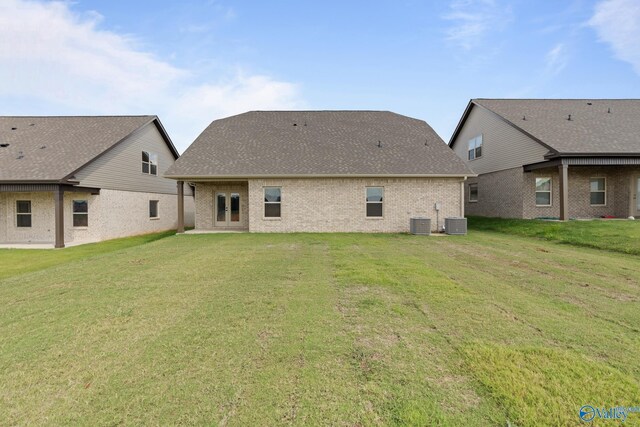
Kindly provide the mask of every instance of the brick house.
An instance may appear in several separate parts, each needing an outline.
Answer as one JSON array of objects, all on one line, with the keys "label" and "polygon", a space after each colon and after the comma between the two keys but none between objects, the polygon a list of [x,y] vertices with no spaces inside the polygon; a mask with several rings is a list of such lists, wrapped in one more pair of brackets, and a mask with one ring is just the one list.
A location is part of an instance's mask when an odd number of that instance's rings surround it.
[{"label": "brick house", "polygon": [[[0,117],[0,244],[22,244],[29,243],[50,244],[59,248],[68,243],[84,243],[177,228],[176,183],[161,176],[179,156],[157,116],[115,116],[111,117]],[[187,223],[192,222],[193,198],[188,188],[184,203],[187,207]]]},{"label": "brick house", "polygon": [[469,179],[465,186],[465,210],[470,215],[518,218],[551,218],[636,217],[640,215],[640,100],[473,99],[469,103],[451,138],[449,145],[478,176]]},{"label": "brick house", "polygon": [[384,111],[254,111],[212,122],[167,172],[165,176],[195,186],[195,230],[240,230],[257,232],[409,232],[410,217],[430,217],[435,231],[437,215],[442,226],[444,216],[464,216],[463,189],[464,181],[472,173],[432,129],[423,121]]}]

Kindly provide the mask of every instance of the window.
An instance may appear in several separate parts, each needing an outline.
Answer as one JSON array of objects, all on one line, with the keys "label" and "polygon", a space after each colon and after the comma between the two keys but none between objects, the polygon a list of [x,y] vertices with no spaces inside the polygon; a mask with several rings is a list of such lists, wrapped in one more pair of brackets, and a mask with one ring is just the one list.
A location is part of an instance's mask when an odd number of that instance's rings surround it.
[{"label": "window", "polygon": [[384,187],[366,187],[366,217],[383,217],[383,203]]},{"label": "window", "polygon": [[281,187],[264,187],[264,218],[281,218]]},{"label": "window", "polygon": [[606,205],[606,178],[590,178],[590,204],[593,206],[602,206]]},{"label": "window", "polygon": [[544,177],[542,178],[536,178],[536,190],[535,194],[536,200],[536,206],[551,206],[552,198],[551,200],[552,181],[550,177]]},{"label": "window", "polygon": [[153,219],[158,218],[159,218],[159,201],[157,200],[150,200],[149,203],[149,218]]},{"label": "window", "polygon": [[88,202],[85,200],[73,200],[73,227],[88,227]]},{"label": "window", "polygon": [[17,227],[31,227],[32,225],[31,205],[31,201],[23,201],[17,200],[16,205]]},{"label": "window", "polygon": [[469,202],[477,202],[478,200],[478,184],[476,183],[472,183],[474,184],[469,184]]},{"label": "window", "polygon": [[483,139],[482,134],[476,137],[469,140],[468,147],[468,160],[473,160],[482,157],[482,151]]},{"label": "window", "polygon": [[157,154],[151,153],[146,151],[142,151],[142,171],[144,174],[157,175],[157,171],[158,163]]}]

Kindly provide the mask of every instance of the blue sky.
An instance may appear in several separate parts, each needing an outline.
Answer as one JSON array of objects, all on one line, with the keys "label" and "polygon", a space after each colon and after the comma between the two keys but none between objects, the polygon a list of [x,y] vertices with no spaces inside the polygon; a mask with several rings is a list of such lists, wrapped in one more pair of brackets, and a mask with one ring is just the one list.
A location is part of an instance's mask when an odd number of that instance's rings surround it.
[{"label": "blue sky", "polygon": [[567,98],[640,98],[640,2],[636,0],[515,1],[487,0],[417,1],[221,1],[146,1],[76,0],[72,2],[1,0],[0,9],[0,115],[133,114],[158,114],[181,152],[214,119],[254,109],[385,109],[426,120],[447,142],[470,97]]}]

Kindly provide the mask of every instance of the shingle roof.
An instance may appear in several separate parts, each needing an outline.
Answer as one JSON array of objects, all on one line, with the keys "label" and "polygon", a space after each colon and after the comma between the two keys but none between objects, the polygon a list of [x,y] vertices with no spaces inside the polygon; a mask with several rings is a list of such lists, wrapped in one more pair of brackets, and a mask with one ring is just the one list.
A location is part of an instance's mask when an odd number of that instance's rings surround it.
[{"label": "shingle roof", "polygon": [[472,175],[472,173],[426,122],[386,111],[253,111],[212,122],[167,172],[165,176],[174,178],[333,175],[342,176],[359,175]]},{"label": "shingle roof", "polygon": [[474,99],[473,102],[494,112],[548,146],[554,151],[561,154],[640,154],[640,100],[570,99]]},{"label": "shingle roof", "polygon": [[[0,117],[0,181],[60,181],[115,145],[140,127],[157,119],[157,116],[96,116],[92,117]],[[1,146],[8,143],[7,147]]]}]

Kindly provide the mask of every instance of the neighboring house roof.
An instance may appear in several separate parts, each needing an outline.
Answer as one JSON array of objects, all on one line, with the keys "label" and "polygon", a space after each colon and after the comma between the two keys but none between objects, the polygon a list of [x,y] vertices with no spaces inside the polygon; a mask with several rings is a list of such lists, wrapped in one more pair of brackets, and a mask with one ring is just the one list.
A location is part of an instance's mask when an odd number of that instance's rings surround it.
[{"label": "neighboring house roof", "polygon": [[163,128],[157,116],[134,116],[40,117],[12,117],[2,116],[0,120],[0,182],[64,182],[73,177],[74,173],[112,148],[142,127],[151,123],[155,123],[176,159],[178,154],[170,139]]},{"label": "neighboring house roof", "polygon": [[548,148],[552,155],[640,155],[640,100],[606,99],[472,99],[467,108],[450,141],[452,147],[472,108],[478,106],[493,112],[508,123]]},{"label": "neighboring house roof", "polygon": [[468,176],[473,174],[426,122],[386,111],[253,111],[212,122],[164,175],[171,178],[258,177],[279,176],[346,176],[417,175]]}]

